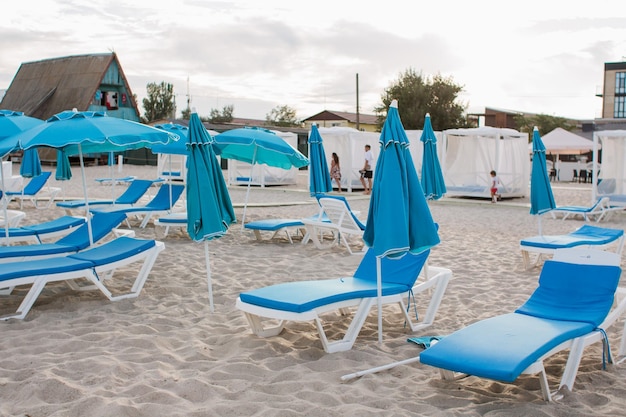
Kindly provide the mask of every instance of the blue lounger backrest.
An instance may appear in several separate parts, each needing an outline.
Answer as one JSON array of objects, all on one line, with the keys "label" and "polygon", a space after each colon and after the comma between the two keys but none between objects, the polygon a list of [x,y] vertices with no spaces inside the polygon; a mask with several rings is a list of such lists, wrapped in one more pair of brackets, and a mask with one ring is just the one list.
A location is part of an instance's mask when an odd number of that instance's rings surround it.
[{"label": "blue lounger backrest", "polygon": [[[177,202],[181,195],[184,190],[184,186],[177,184],[169,185],[171,184],[163,184],[155,196],[145,207],[148,208],[160,209],[165,210],[171,208],[171,206]],[[170,189],[171,191],[171,198],[170,195]]]},{"label": "blue lounger backrest", "polygon": [[[103,238],[122,222],[126,217],[125,213],[113,212],[109,213],[105,212],[94,213],[91,219],[91,225],[93,240],[93,242],[97,242]],[[87,223],[85,223],[67,235],[56,242],[58,244],[73,246],[80,250],[87,248],[90,244],[89,235],[89,231]]]},{"label": "blue lounger backrest", "polygon": [[153,183],[154,182],[150,180],[134,179],[130,184],[126,190],[115,200],[115,204],[133,204],[137,202],[146,192]]},{"label": "blue lounger backrest", "polygon": [[[430,250],[426,250],[417,254],[408,252],[404,255],[395,258],[383,257],[381,260],[382,282],[405,285],[410,289],[414,284],[429,255]],[[365,254],[353,276],[355,278],[376,282],[377,278],[376,265],[376,255],[371,247]]]},{"label": "blue lounger backrest", "polygon": [[573,264],[549,260],[544,263],[539,280],[539,286],[527,301],[515,312],[522,314],[553,320],[583,322],[598,326],[606,317],[612,306],[615,292],[620,281],[621,268],[617,266]]},{"label": "blue lounger backrest", "polygon": [[39,176],[33,177],[29,182],[24,188],[23,191],[15,191],[11,192],[7,191],[7,194],[16,195],[22,194],[31,196],[37,194],[44,186],[48,180],[51,175],[51,172],[42,172]]}]

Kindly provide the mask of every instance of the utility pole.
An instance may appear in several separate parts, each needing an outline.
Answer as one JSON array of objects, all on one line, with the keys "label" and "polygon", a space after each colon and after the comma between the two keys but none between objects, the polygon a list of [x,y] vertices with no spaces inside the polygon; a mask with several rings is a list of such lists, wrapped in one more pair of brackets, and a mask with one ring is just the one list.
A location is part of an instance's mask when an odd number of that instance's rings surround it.
[{"label": "utility pole", "polygon": [[359,105],[359,76],[357,72],[356,77],[356,129],[360,131],[360,124]]}]

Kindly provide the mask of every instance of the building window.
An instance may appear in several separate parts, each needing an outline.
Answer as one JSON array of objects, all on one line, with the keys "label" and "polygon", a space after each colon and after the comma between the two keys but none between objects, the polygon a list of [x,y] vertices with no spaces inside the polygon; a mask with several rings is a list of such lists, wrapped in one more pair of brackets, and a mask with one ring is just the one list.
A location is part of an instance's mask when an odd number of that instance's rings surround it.
[{"label": "building window", "polygon": [[614,113],[614,118],[626,118],[626,95],[622,95],[624,96],[615,96]]},{"label": "building window", "polygon": [[615,87],[614,118],[626,118],[626,72],[616,72]]},{"label": "building window", "polygon": [[618,95],[626,94],[626,72],[617,72],[616,75],[615,90],[615,94]]}]

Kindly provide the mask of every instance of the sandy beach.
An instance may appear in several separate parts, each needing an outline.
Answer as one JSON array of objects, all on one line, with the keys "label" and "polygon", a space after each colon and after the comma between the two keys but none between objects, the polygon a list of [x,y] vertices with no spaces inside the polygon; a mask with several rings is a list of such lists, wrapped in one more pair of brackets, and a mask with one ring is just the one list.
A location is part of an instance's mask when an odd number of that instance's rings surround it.
[{"label": "sandy beach", "polygon": [[[471,377],[457,382],[441,381],[438,370],[416,363],[341,383],[341,375],[416,356],[421,349],[406,340],[410,336],[445,335],[478,320],[515,310],[536,287],[539,269],[523,270],[519,239],[538,234],[538,219],[530,215],[528,197],[491,204],[489,200],[445,199],[429,203],[434,219],[440,224],[441,244],[431,250],[430,264],[451,269],[454,274],[433,327],[414,334],[405,329],[401,312],[394,306],[385,307],[384,342],[378,346],[376,310],[372,311],[351,351],[325,354],[313,323],[289,323],[280,335],[263,339],[252,334],[243,314],[234,305],[241,291],[281,282],[352,275],[361,260],[340,247],[324,250],[282,238],[259,243],[251,232],[234,223],[225,236],[209,243],[215,305],[215,313],[209,311],[203,245],[191,241],[183,231],[174,229],[164,238],[162,229],[150,224],[144,229],[132,227],[138,237],[163,240],[166,247],[158,259],[139,298],[110,302],[99,291],[75,292],[62,283],[48,285],[24,320],[0,321],[0,416],[413,416],[624,416],[626,407],[626,365],[602,367],[601,345],[589,347],[582,361],[573,391],[554,403],[543,402],[537,376],[524,376],[512,385]],[[306,217],[317,213],[317,204],[308,192],[306,171],[301,171],[297,185],[251,189],[245,220]],[[590,205],[591,184],[555,183],[553,190],[558,205]],[[86,168],[89,198],[110,198],[111,186],[98,184],[94,179],[109,176],[108,166]],[[542,220],[543,234],[568,233],[585,223],[580,220],[555,220],[547,216]],[[38,211],[25,202],[26,219],[21,224],[36,223],[66,214],[58,207]],[[65,198],[82,198],[80,171],[76,166],[72,180],[61,183],[51,179],[51,185],[63,187]],[[550,383],[556,390],[567,355],[559,354],[546,363]],[[125,165],[119,176],[132,175],[146,179],[157,178],[156,167]],[[326,324],[329,336],[341,335],[349,321],[338,315],[328,315]],[[346,194],[352,207],[366,217],[370,198],[358,192]],[[237,218],[241,219],[246,187],[229,187]],[[624,321],[622,317],[609,333],[613,353],[617,354]],[[624,229],[626,215],[617,213],[600,225]],[[1,296],[3,314],[15,309],[21,297]]]}]

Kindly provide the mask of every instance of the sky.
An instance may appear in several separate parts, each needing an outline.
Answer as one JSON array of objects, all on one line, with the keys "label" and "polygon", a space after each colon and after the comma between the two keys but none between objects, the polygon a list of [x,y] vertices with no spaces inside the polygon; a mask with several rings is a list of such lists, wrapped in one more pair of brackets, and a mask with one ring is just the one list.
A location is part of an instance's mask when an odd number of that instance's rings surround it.
[{"label": "sky", "polygon": [[142,115],[147,83],[172,83],[176,95],[177,115],[189,105],[202,117],[232,104],[234,117],[263,119],[277,106],[290,106],[301,120],[325,110],[356,112],[357,98],[361,114],[373,114],[385,90],[411,68],[426,77],[441,75],[464,88],[458,99],[473,113],[490,107],[579,119],[601,118],[602,100],[595,94],[602,91],[604,63],[626,61],[626,8],[622,0],[568,1],[529,0],[511,3],[494,0],[381,1],[275,0],[221,1],[217,0],[106,0],[22,0],[3,3],[0,18],[0,90],[7,90],[21,63],[74,55],[116,52],[133,94],[137,94]]}]

